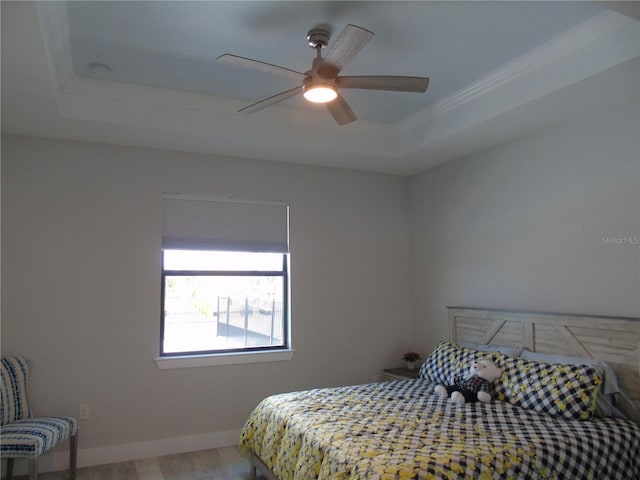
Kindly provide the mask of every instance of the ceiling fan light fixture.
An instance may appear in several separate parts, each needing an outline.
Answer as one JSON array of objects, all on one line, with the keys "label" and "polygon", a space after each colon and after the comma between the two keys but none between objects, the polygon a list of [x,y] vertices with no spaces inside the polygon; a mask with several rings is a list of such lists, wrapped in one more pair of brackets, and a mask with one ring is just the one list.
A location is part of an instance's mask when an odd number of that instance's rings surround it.
[{"label": "ceiling fan light fixture", "polygon": [[337,93],[334,87],[330,85],[326,84],[313,84],[315,85],[306,86],[305,84],[303,96],[309,101],[315,103],[326,103],[331,101],[337,98]]}]

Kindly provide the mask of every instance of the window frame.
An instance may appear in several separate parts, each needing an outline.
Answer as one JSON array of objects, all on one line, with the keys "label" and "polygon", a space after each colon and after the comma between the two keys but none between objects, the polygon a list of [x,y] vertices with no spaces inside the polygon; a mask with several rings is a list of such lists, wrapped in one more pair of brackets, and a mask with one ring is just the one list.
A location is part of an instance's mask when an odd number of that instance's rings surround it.
[{"label": "window frame", "polygon": [[[248,355],[256,356],[264,361],[278,361],[282,359],[291,359],[292,355],[290,336],[290,316],[289,299],[290,295],[289,268],[289,252],[264,252],[282,255],[282,270],[166,270],[164,261],[165,248],[162,253],[161,284],[161,302],[160,323],[159,356],[156,360],[159,368],[176,368],[194,366],[205,366],[212,363],[206,361],[206,357],[230,357],[229,361],[213,362],[217,364],[252,363],[258,360],[246,361],[248,359],[240,360],[241,356]],[[283,345],[248,346],[241,348],[172,352],[164,352],[165,328],[165,292],[166,278],[173,276],[244,277],[258,276],[281,277],[283,282],[282,311]],[[164,361],[171,359],[195,359],[195,361],[182,362],[174,367]],[[290,352],[291,355],[282,356],[267,355],[275,352]],[[203,251],[221,251],[212,249]]]}]

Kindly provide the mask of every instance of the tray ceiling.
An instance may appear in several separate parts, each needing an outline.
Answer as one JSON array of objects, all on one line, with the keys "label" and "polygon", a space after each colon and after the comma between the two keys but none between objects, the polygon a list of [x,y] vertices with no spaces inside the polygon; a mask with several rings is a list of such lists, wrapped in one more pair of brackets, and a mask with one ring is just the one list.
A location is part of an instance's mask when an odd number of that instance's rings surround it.
[{"label": "tray ceiling", "polygon": [[[601,87],[638,78],[638,19],[607,7],[606,2],[150,2],[2,2],[2,132],[58,137],[358,169],[408,175],[618,99],[621,90]],[[233,53],[301,71],[309,70],[315,52],[306,45],[306,32],[315,25],[326,25],[336,36],[348,22],[362,26],[377,34],[344,71],[345,75],[413,75],[432,78],[426,94],[350,90],[343,93],[360,120],[340,128],[321,106],[310,105],[300,96],[253,114],[237,113],[238,108],[296,86],[297,81],[214,61],[222,53]],[[37,116],[29,102],[40,98],[41,106]],[[94,63],[109,65],[110,72],[92,69]]]}]

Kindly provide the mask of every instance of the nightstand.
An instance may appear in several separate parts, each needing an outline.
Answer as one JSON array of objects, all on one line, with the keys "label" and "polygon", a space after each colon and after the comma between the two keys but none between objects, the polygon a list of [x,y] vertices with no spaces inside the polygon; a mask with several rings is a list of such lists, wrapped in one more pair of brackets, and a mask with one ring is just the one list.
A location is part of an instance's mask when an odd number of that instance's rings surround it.
[{"label": "nightstand", "polygon": [[409,369],[405,367],[395,368],[383,369],[382,381],[403,380],[417,378],[419,374],[419,368],[413,369]]}]

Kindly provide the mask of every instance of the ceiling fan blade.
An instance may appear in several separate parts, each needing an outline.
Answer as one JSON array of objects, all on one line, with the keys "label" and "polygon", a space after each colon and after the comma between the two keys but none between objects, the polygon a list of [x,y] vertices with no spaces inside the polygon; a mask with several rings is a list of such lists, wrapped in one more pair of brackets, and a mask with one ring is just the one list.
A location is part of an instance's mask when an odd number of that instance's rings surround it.
[{"label": "ceiling fan blade", "polygon": [[267,98],[243,108],[237,111],[240,112],[251,113],[255,112],[272,105],[303,92],[303,87],[299,86],[289,90]]},{"label": "ceiling fan blade", "polygon": [[352,122],[358,119],[349,105],[343,97],[339,93],[337,98],[325,104],[329,112],[340,126]]},{"label": "ceiling fan blade", "polygon": [[405,92],[425,92],[429,84],[429,78],[425,77],[391,76],[346,76],[336,78],[336,83],[339,88],[365,89],[394,91]]},{"label": "ceiling fan blade", "polygon": [[306,74],[297,71],[263,62],[256,60],[230,54],[224,54],[219,56],[216,60],[235,65],[262,71],[265,72],[283,75],[300,80],[306,78]]},{"label": "ceiling fan blade", "polygon": [[361,27],[349,24],[344,29],[333,44],[324,59],[326,64],[330,64],[337,70],[336,74],[342,70],[364,47],[375,34]]}]

